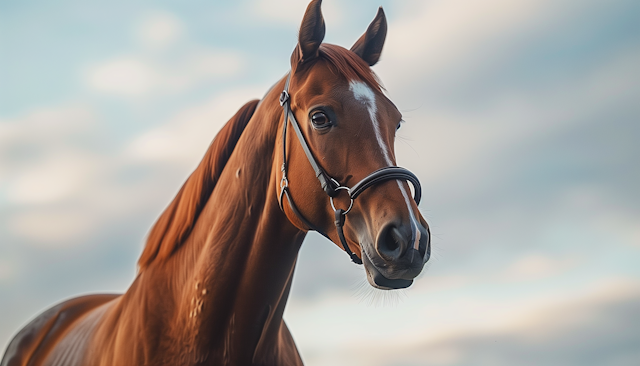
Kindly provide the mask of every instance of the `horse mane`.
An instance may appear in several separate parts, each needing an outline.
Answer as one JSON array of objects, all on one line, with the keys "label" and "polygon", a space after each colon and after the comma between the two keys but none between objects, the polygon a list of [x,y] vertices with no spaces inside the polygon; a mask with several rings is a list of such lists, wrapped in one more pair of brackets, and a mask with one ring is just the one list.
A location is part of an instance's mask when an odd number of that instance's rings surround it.
[{"label": "horse mane", "polygon": [[149,233],[145,247],[138,261],[139,271],[143,270],[155,260],[164,260],[171,256],[188,236],[196,223],[198,217],[209,198],[227,162],[248,122],[251,118],[259,101],[253,100],[244,105],[222,128],[211,143],[205,155],[195,170],[183,185],[173,200],[157,220]]},{"label": "horse mane", "polygon": [[318,52],[320,56],[307,62],[300,63],[301,57],[301,52],[294,52],[292,55],[292,63],[294,70],[291,70],[295,73],[296,69],[301,66],[307,68],[319,60],[326,60],[337,74],[344,76],[348,81],[355,80],[362,80],[371,87],[377,90],[383,89],[380,81],[369,65],[359,56],[353,52],[335,44],[321,43]]},{"label": "horse mane", "polygon": [[[257,99],[244,105],[225,125],[213,140],[201,162],[183,185],[176,196],[155,223],[149,233],[145,247],[138,261],[139,271],[143,270],[155,260],[164,260],[171,256],[189,235],[207,201],[211,194],[239,138],[253,114],[258,103]],[[319,48],[319,57],[307,62],[300,63],[298,51],[293,53],[292,57],[293,73],[300,66],[307,68],[319,60],[326,60],[337,74],[344,76],[348,80],[362,80],[374,89],[381,90],[381,85],[377,77],[366,62],[355,53],[337,45],[322,43]]]}]

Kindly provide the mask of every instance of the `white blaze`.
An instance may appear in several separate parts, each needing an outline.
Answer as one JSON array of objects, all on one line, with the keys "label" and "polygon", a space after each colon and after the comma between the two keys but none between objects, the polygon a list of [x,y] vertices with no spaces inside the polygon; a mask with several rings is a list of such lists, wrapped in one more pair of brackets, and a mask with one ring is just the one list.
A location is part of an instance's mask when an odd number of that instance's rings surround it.
[{"label": "white blaze", "polygon": [[386,146],[382,138],[380,128],[377,119],[377,106],[375,102],[375,94],[366,83],[359,81],[350,81],[350,89],[353,93],[356,100],[364,104],[367,108],[370,117],[373,124],[376,137],[387,164],[392,166],[393,164]]},{"label": "white blaze", "polygon": [[[388,150],[383,140],[379,124],[377,118],[377,106],[375,102],[375,94],[367,84],[361,81],[352,80],[350,83],[350,88],[356,100],[365,105],[372,122],[377,140],[384,157],[389,166],[394,166]],[[409,196],[406,191],[400,180],[396,180],[407,206],[412,224],[412,239],[414,249],[418,250],[421,234],[418,228],[417,220],[411,207]]]}]

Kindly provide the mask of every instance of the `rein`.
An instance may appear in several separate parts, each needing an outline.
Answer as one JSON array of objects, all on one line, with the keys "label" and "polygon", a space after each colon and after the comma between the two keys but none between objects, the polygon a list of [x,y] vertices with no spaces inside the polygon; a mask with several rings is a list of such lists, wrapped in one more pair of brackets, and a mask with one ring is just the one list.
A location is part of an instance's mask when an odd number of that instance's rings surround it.
[{"label": "rein", "polygon": [[[389,180],[405,180],[411,182],[414,187],[414,199],[418,205],[421,198],[421,186],[417,177],[407,169],[395,166],[384,167],[373,172],[351,187],[344,186],[325,172],[315,159],[303,135],[299,124],[291,110],[289,88],[291,73],[289,73],[286,80],[284,89],[280,97],[280,104],[284,110],[283,141],[283,162],[281,167],[282,175],[280,186],[279,204],[284,213],[283,202],[283,196],[286,196],[289,205],[293,212],[303,224],[331,240],[328,235],[322,232],[302,215],[293,201],[289,191],[289,182],[287,176],[287,162],[286,145],[287,127],[290,121],[301,145],[324,191],[329,197],[335,218],[334,223],[343,248],[355,264],[362,264],[362,260],[355,254],[351,250],[347,244],[343,229],[347,215],[353,207],[354,200],[364,191],[374,185]],[[350,199],[349,207],[345,210],[336,208],[333,199],[342,190],[346,191]]]}]

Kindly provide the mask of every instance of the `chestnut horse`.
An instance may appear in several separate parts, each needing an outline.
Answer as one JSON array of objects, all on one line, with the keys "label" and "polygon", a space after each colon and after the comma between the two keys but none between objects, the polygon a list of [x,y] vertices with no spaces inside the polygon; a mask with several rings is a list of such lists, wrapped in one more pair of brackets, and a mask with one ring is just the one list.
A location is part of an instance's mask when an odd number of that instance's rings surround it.
[{"label": "chestnut horse", "polygon": [[[151,365],[302,365],[301,357],[282,317],[291,286],[295,262],[307,230],[317,230],[351,253],[353,261],[363,261],[368,280],[376,288],[391,289],[409,286],[429,258],[429,229],[412,197],[408,180],[417,185],[413,175],[395,166],[394,137],[402,116],[392,102],[384,95],[370,67],[378,62],[386,34],[386,20],[382,9],[351,50],[323,43],[325,28],[319,0],[311,1],[302,20],[298,43],[291,58],[291,71],[259,101],[252,101],[243,106],[219,132],[200,163],[151,230],[139,263],[139,274],[124,295],[92,295],[69,300],[45,311],[18,333],[8,347],[0,365],[108,366]],[[419,183],[415,190],[419,200]]]}]

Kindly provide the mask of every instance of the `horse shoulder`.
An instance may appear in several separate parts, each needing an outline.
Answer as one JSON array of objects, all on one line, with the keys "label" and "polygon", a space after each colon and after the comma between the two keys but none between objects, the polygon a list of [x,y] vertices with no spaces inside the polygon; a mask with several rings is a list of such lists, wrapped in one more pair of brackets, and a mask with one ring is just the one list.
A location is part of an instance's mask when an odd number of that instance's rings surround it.
[{"label": "horse shoulder", "polygon": [[42,364],[51,351],[67,332],[70,326],[78,319],[91,310],[118,297],[120,295],[105,294],[77,297],[56,305],[43,312],[19,331],[9,344],[1,361],[0,366],[37,366]]}]

